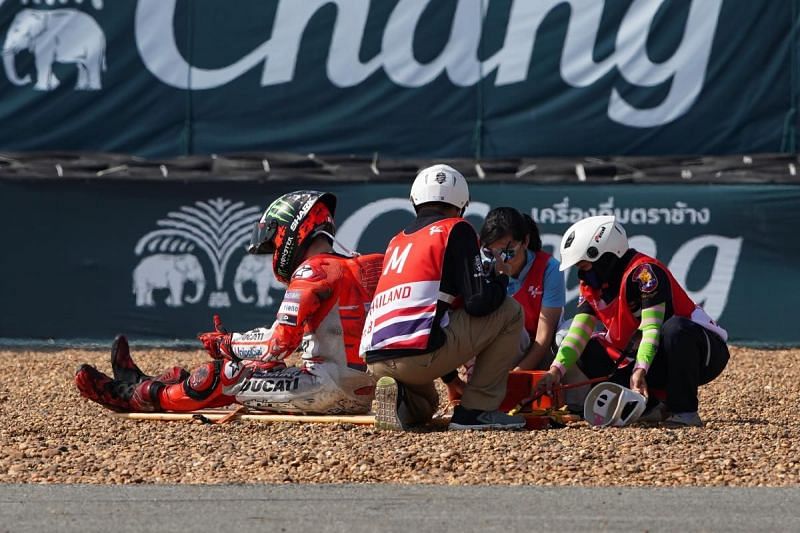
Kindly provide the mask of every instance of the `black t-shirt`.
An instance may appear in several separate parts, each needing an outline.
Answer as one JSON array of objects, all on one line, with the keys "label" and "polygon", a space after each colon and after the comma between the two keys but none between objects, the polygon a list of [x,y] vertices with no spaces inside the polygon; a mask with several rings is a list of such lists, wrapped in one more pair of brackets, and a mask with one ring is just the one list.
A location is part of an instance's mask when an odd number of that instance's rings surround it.
[{"label": "black t-shirt", "polygon": [[[474,316],[486,316],[500,307],[506,297],[507,276],[485,275],[483,270],[476,231],[466,220],[454,225],[449,236],[444,257],[440,287],[440,291],[463,299],[465,312]],[[427,348],[421,350],[409,349],[387,350],[376,350],[367,352],[366,359],[368,363],[400,357],[418,355],[434,351],[444,345],[445,335],[440,325],[441,318],[450,307],[448,303],[440,300],[437,304],[436,315]],[[411,234],[435,222],[448,217],[436,211],[422,208],[417,217],[403,232]]]}]

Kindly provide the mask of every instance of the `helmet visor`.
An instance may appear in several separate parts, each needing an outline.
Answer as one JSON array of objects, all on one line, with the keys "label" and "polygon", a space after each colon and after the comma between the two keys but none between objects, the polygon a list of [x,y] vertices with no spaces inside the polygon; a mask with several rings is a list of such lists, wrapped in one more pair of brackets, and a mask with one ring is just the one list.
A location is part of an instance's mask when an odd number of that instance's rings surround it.
[{"label": "helmet visor", "polygon": [[255,224],[247,250],[251,254],[272,254],[275,250],[275,246],[273,240],[277,232],[278,224],[276,220],[271,219],[266,222],[259,221]]}]

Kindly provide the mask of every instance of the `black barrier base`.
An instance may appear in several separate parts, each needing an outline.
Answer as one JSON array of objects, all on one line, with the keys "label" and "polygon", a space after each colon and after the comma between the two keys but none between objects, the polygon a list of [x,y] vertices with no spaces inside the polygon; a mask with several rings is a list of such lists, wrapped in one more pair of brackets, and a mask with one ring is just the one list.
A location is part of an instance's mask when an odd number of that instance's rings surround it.
[{"label": "black barrier base", "polygon": [[56,152],[12,153],[0,153],[0,179],[113,180],[213,182],[226,181],[280,182],[298,179],[331,183],[370,182],[374,183],[407,182],[420,170],[436,162],[444,162],[460,170],[468,180],[479,182],[509,182],[595,184],[641,183],[646,184],[691,183],[767,183],[800,184],[800,160],[797,154],[784,153],[722,156],[609,157],[471,159],[390,159],[376,154],[371,157],[343,155],[294,154],[265,152],[237,153],[208,156],[197,155],[160,160],[150,160],[117,154]]}]

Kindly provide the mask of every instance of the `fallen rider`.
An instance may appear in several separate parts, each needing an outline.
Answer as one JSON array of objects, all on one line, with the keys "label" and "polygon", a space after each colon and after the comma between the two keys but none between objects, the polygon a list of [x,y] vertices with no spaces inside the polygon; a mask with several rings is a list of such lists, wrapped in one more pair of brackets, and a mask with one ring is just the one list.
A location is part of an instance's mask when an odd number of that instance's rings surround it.
[{"label": "fallen rider", "polygon": [[[112,350],[113,379],[86,363],[78,369],[74,379],[82,396],[116,411],[150,412],[167,411],[185,412],[239,403],[251,408],[282,413],[331,414],[361,414],[369,412],[374,394],[374,381],[357,353],[367,308],[372,299],[382,266],[383,255],[345,256],[333,252],[335,195],[313,191],[297,191],[283,196],[270,205],[256,225],[248,251],[253,254],[272,254],[272,266],[276,279],[288,287],[272,328],[259,328],[243,333],[227,333],[215,316],[215,331],[198,336],[213,359],[191,371],[176,367],[156,378],[144,374],[130,356],[127,339],[118,337]],[[287,368],[284,360],[300,347],[301,364]]]}]

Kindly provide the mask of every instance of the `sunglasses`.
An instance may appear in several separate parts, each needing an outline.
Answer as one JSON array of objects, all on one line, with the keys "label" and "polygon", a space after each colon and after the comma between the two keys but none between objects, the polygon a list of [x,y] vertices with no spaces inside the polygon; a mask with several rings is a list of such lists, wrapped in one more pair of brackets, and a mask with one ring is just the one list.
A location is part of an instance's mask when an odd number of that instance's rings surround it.
[{"label": "sunglasses", "polygon": [[514,244],[508,243],[506,247],[500,250],[496,250],[488,247],[483,247],[482,251],[485,257],[490,258],[494,258],[495,251],[499,255],[503,262],[507,262],[516,256],[517,250],[521,244],[521,243]]}]

